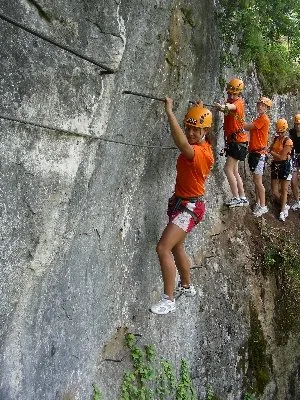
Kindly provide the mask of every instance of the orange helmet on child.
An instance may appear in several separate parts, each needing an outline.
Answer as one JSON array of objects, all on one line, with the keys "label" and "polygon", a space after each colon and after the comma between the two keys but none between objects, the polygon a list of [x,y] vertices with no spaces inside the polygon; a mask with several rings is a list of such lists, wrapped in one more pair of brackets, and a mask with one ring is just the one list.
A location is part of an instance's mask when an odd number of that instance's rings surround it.
[{"label": "orange helmet on child", "polygon": [[237,78],[232,78],[227,84],[227,85],[226,89],[227,93],[234,94],[234,95],[239,94],[244,90],[244,83],[241,79]]},{"label": "orange helmet on child", "polygon": [[276,122],[276,132],[286,132],[288,128],[288,124],[286,119],[278,119]]},{"label": "orange helmet on child", "polygon": [[264,104],[268,107],[270,108],[272,105],[272,101],[268,98],[263,96],[259,98],[257,102],[257,103],[261,103],[260,102]]},{"label": "orange helmet on child", "polygon": [[295,124],[299,124],[300,122],[300,114],[296,114],[294,117],[294,122]]},{"label": "orange helmet on child", "polygon": [[211,127],[212,123],[212,115],[211,111],[198,105],[195,105],[190,108],[186,114],[184,119],[184,123],[186,126],[190,126],[200,128],[204,128]]}]

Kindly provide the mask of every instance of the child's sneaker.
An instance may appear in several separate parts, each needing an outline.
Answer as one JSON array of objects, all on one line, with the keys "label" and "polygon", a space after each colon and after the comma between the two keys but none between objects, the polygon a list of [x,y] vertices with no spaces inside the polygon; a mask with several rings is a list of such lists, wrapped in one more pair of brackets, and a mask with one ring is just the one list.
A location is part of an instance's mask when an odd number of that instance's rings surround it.
[{"label": "child's sneaker", "polygon": [[300,209],[300,201],[295,202],[291,207],[291,210],[295,211],[299,209]]},{"label": "child's sneaker", "polygon": [[259,206],[260,207],[255,210],[257,211],[253,211],[253,215],[257,216],[257,217],[261,216],[266,213],[268,212],[268,207],[266,206],[263,207]]},{"label": "child's sneaker", "polygon": [[253,208],[253,213],[257,212],[261,207],[257,202]]},{"label": "child's sneaker", "polygon": [[234,197],[233,198],[226,202],[224,203],[230,208],[231,208],[239,206],[243,206],[243,204],[240,199],[241,198]]},{"label": "child's sneaker", "polygon": [[196,291],[193,285],[191,283],[190,286],[187,288],[182,286],[180,280],[179,282],[175,289],[174,294],[174,298],[176,299],[182,295],[183,294],[187,297],[193,297],[196,295]]},{"label": "child's sneaker", "polygon": [[175,312],[176,309],[175,300],[173,301],[169,300],[169,298],[167,295],[163,294],[162,296],[162,300],[160,302],[153,306],[150,309],[152,313],[162,315],[168,314],[170,312]]},{"label": "child's sneaker", "polygon": [[279,220],[284,222],[286,217],[285,218],[285,213],[284,212],[280,212],[279,219]]},{"label": "child's sneaker", "polygon": [[247,198],[245,197],[240,197],[240,200],[242,204],[242,206],[249,206],[249,202]]},{"label": "child's sneaker", "polygon": [[284,210],[285,219],[288,215],[288,212],[290,208],[290,206],[286,204]]}]

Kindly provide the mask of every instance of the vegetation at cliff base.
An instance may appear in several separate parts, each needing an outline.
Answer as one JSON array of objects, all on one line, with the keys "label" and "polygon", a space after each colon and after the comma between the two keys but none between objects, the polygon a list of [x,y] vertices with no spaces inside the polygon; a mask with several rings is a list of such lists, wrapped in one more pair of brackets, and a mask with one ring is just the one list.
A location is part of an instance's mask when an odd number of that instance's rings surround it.
[{"label": "vegetation at cliff base", "polygon": [[280,94],[300,90],[300,28],[300,0],[276,0],[272,1],[266,0],[220,0],[221,9],[218,14],[223,43],[223,65],[232,66],[236,69],[244,70],[248,66],[252,64],[256,70],[265,95]]},{"label": "vegetation at cliff base", "polygon": [[129,348],[133,365],[133,370],[125,373],[121,389],[121,395],[120,400],[151,400],[156,399],[193,400],[197,399],[190,375],[188,364],[185,360],[181,360],[180,371],[180,376],[178,380],[171,364],[166,360],[157,360],[155,348],[153,345],[144,346],[144,350],[137,346],[135,336],[129,333],[125,337],[126,346]]},{"label": "vegetation at cliff base", "polygon": [[276,283],[277,289],[275,299],[274,322],[277,344],[282,345],[287,343],[290,334],[296,334],[300,328],[300,268],[299,245],[299,236],[290,232],[274,228],[270,229],[265,227],[262,231],[265,245],[263,262],[262,265],[262,270],[264,274],[273,274],[276,278]]}]

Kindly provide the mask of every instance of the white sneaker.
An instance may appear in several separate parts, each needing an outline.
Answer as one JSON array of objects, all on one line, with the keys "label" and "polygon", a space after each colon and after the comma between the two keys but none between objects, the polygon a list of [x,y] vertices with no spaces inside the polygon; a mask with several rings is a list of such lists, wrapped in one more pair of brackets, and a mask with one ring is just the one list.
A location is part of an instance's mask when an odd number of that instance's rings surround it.
[{"label": "white sneaker", "polygon": [[295,211],[299,209],[300,209],[300,201],[297,202],[296,202],[291,206],[291,210]]},{"label": "white sneaker", "polygon": [[284,214],[286,218],[288,216],[288,212],[290,208],[290,206],[286,204],[284,210]]},{"label": "white sneaker", "polygon": [[249,202],[247,198],[245,197],[240,197],[240,200],[242,204],[242,206],[249,206]]},{"label": "white sneaker", "polygon": [[239,199],[241,198],[234,197],[233,198],[226,202],[224,203],[230,208],[231,208],[239,206],[243,206],[243,204],[241,200]]},{"label": "white sneaker", "polygon": [[174,297],[175,299],[179,298],[182,294],[186,296],[187,297],[194,297],[196,294],[196,289],[195,291],[194,285],[190,284],[191,285],[187,288],[182,286],[180,281],[179,280],[178,284],[175,289],[174,293]]},{"label": "white sneaker", "polygon": [[279,219],[279,220],[284,222],[286,217],[285,218],[285,213],[284,212],[280,212]]},{"label": "white sneaker", "polygon": [[153,306],[150,309],[152,313],[162,315],[168,314],[170,312],[175,312],[176,309],[175,300],[173,301],[169,300],[169,298],[167,295],[163,294],[162,296],[162,300],[160,302]]},{"label": "white sneaker", "polygon": [[253,208],[253,213],[257,212],[261,207],[257,202]]},{"label": "white sneaker", "polygon": [[257,206],[259,207],[255,210],[257,211],[253,211],[253,215],[257,216],[258,217],[259,217],[268,212],[269,211],[267,206],[261,207],[262,206]]}]

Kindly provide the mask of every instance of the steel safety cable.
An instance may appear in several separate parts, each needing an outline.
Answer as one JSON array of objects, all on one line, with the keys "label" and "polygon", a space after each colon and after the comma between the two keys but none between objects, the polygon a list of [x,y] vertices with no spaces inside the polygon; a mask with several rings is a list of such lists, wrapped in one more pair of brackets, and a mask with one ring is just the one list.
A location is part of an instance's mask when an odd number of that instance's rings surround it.
[{"label": "steel safety cable", "polygon": [[69,135],[73,135],[92,139],[106,142],[124,145],[128,146],[139,147],[159,149],[173,149],[177,150],[177,147],[171,146],[158,146],[142,144],[133,143],[104,138],[83,133],[74,131],[70,131],[65,129],[49,126],[28,121],[0,114],[0,119],[15,122],[22,124],[33,126],[52,131],[61,132]]},{"label": "steel safety cable", "polygon": [[49,38],[34,30],[25,26],[0,12],[0,19],[1,19],[27,32],[49,43],[70,53],[103,69],[105,70],[100,72],[102,73],[100,74],[112,74],[116,72],[116,71],[98,62],[91,58],[79,53],[67,46],[59,43],[54,40]]}]

